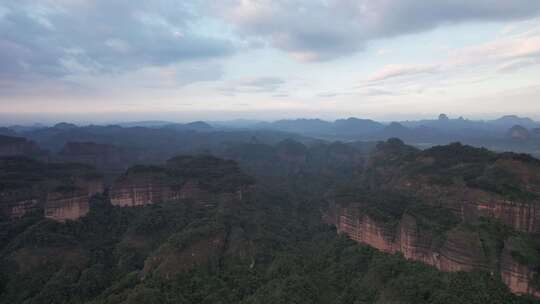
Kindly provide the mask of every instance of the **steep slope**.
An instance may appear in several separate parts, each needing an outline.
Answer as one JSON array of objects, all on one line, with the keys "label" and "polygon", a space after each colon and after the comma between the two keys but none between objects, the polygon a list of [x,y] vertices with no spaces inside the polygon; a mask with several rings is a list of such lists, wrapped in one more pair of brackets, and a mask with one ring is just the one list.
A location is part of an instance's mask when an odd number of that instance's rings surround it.
[{"label": "steep slope", "polygon": [[[515,258],[525,252],[527,256],[540,257],[540,249],[535,244],[540,228],[540,161],[529,156],[509,153],[497,154],[486,150],[455,144],[437,147],[421,151],[405,145],[396,138],[379,145],[370,160],[359,186],[343,190],[335,197],[326,220],[337,226],[339,232],[347,234],[358,241],[390,253],[400,252],[408,259],[421,261],[444,271],[469,271],[481,269],[497,274],[514,292],[539,295],[536,279],[540,264],[533,262],[528,264]],[[509,240],[518,238],[532,240],[519,247],[511,246]]]},{"label": "steep slope", "polygon": [[60,221],[77,219],[87,214],[89,209],[89,201],[92,196],[103,192],[104,188],[101,176],[91,167],[79,164],[44,163],[39,161],[23,157],[5,157],[0,159],[0,215],[5,218],[19,219],[27,214],[33,213]]},{"label": "steep slope", "polygon": [[151,166],[136,166],[131,168],[114,183],[110,190],[111,204],[118,206],[136,206],[160,203],[182,199],[193,199],[205,204],[215,200],[226,200],[232,198],[242,199],[243,194],[253,182],[251,178],[241,172],[236,163],[219,159],[211,156],[200,156],[196,157],[186,156],[181,156],[170,159],[165,167]]}]

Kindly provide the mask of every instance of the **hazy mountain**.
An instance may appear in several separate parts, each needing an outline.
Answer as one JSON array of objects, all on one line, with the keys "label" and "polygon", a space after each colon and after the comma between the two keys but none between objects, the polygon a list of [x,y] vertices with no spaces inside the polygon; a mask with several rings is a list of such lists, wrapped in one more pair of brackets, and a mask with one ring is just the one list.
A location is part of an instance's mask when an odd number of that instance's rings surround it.
[{"label": "hazy mountain", "polygon": [[511,139],[520,140],[528,140],[531,138],[531,134],[528,129],[520,125],[514,125],[513,127],[508,130],[507,137]]},{"label": "hazy mountain", "polygon": [[208,131],[213,129],[213,127],[209,124],[205,122],[201,121],[195,121],[197,122],[193,122],[185,124],[172,124],[164,125],[163,128],[173,129],[178,130],[185,130],[204,131]]},{"label": "hazy mountain", "polygon": [[9,136],[17,136],[17,133],[13,130],[9,128],[4,127],[0,127],[0,135]]},{"label": "hazy mountain", "polygon": [[162,127],[166,125],[173,124],[175,123],[168,121],[150,120],[148,121],[140,121],[130,122],[118,123],[117,125],[124,127],[147,127],[151,128],[158,127]]},{"label": "hazy mountain", "polygon": [[515,115],[507,115],[498,119],[490,121],[488,123],[504,127],[510,127],[516,125],[520,125],[526,127],[532,127],[540,125],[538,124],[540,123],[536,122],[529,118],[525,117],[519,117]]}]

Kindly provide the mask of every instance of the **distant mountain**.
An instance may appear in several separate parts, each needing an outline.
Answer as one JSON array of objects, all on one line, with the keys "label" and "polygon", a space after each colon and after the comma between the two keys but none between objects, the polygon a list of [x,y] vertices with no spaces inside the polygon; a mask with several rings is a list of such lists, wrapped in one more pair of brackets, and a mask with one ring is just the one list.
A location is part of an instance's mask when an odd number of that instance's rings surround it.
[{"label": "distant mountain", "polygon": [[376,137],[381,139],[394,138],[403,138],[401,139],[409,138],[413,135],[413,131],[410,129],[397,122],[392,122],[387,126],[379,132],[376,135]]},{"label": "distant mountain", "polygon": [[54,124],[54,128],[59,129],[72,129],[77,128],[77,125],[70,123],[62,122],[55,125]]},{"label": "distant mountain", "polygon": [[270,123],[263,123],[258,125],[257,127],[261,128],[277,130],[290,132],[310,134],[327,134],[332,127],[332,123],[319,119],[298,119],[294,120],[281,120]]},{"label": "distant mountain", "polygon": [[17,133],[21,133],[26,132],[33,131],[38,129],[47,128],[45,125],[37,123],[29,126],[17,125],[12,125],[8,127],[10,129],[16,132]]},{"label": "distant mountain", "polygon": [[142,127],[155,128],[162,127],[166,125],[174,124],[173,122],[167,121],[151,120],[149,121],[139,121],[122,123],[118,124],[119,126],[124,127]]},{"label": "distant mountain", "polygon": [[163,128],[167,129],[182,130],[203,131],[208,131],[213,129],[213,127],[209,124],[205,122],[201,121],[195,121],[197,122],[193,122],[185,124],[171,124],[163,126]]},{"label": "distant mountain", "polygon": [[17,136],[17,133],[13,130],[9,128],[4,127],[0,127],[0,135],[9,136]]},{"label": "distant mountain", "polygon": [[304,134],[312,136],[346,138],[358,138],[364,135],[378,131],[384,128],[383,124],[369,119],[350,118],[346,119],[342,119],[331,122],[319,119],[307,119],[285,120],[281,120],[270,123],[261,123],[255,126],[256,128],[260,128],[277,130]]},{"label": "distant mountain", "polygon": [[23,156],[34,157],[43,159],[47,159],[47,152],[41,149],[35,142],[27,140],[26,138],[0,135],[0,157],[11,156]]},{"label": "distant mountain", "polygon": [[509,127],[513,126],[518,125],[525,127],[530,127],[540,125],[538,123],[529,118],[523,117],[519,117],[515,115],[507,115],[497,119],[489,122],[492,124]]},{"label": "distant mountain", "polygon": [[508,138],[516,140],[528,140],[531,138],[531,134],[528,129],[520,125],[515,125],[508,131],[507,136]]},{"label": "distant mountain", "polygon": [[531,134],[533,138],[538,139],[540,139],[540,128],[536,128],[532,130],[531,129]]},{"label": "distant mountain", "polygon": [[352,135],[367,134],[375,132],[380,130],[384,128],[384,125],[378,122],[369,119],[349,118],[347,119],[336,120],[333,125],[333,129],[336,134]]}]

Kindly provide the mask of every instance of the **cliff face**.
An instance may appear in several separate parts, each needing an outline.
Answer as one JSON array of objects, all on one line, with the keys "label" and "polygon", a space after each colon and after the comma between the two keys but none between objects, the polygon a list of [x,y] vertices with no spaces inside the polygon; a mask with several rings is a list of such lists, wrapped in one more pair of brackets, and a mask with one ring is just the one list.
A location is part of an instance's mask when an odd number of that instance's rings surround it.
[{"label": "cliff face", "polygon": [[95,177],[87,178],[76,178],[74,185],[74,189],[71,191],[55,191],[47,193],[44,209],[45,217],[58,221],[75,220],[85,216],[90,211],[90,201],[92,196],[103,193],[104,189],[104,185],[102,179]]},{"label": "cliff face", "polygon": [[17,201],[12,204],[11,205],[9,212],[9,217],[13,219],[20,218],[29,213],[32,212],[39,210],[39,204],[37,199],[24,199],[26,200]]},{"label": "cliff face", "polygon": [[114,184],[110,192],[111,203],[116,206],[129,207],[146,205],[160,203],[170,200],[172,198],[172,194],[169,188],[166,184],[158,182],[153,182],[141,183],[135,182],[121,181]]},{"label": "cliff face", "polygon": [[246,189],[239,189],[235,192],[215,193],[211,193],[201,188],[197,181],[191,180],[186,182],[179,187],[173,184],[160,181],[154,181],[148,180],[144,182],[136,181],[128,181],[123,180],[115,182],[110,191],[111,204],[117,206],[128,207],[148,205],[188,199],[194,200],[202,204],[208,203],[218,200],[241,200]]},{"label": "cliff face", "polygon": [[149,167],[139,166],[131,168],[114,183],[110,191],[110,196],[112,205],[128,207],[155,204],[186,199],[191,199],[200,204],[212,204],[219,201],[241,200],[245,191],[253,181],[241,172],[234,162],[221,160],[211,157],[203,156],[201,157],[185,157],[175,158],[169,161],[167,167]]},{"label": "cliff face", "polygon": [[89,202],[90,198],[86,192],[81,190],[76,190],[68,192],[54,192],[48,194],[44,210],[46,218],[52,219],[57,221],[76,220],[86,215],[89,211]]},{"label": "cliff face", "polygon": [[461,216],[465,219],[483,217],[491,217],[509,226],[518,231],[534,233],[540,232],[540,211],[535,204],[529,204],[505,201],[503,200],[492,200],[494,201],[480,202],[473,202],[462,205]]},{"label": "cliff face", "polygon": [[531,282],[537,273],[533,271],[528,267],[519,263],[512,255],[512,247],[511,242],[507,241],[504,247],[501,258],[501,278],[505,284],[509,287],[511,291],[517,294],[529,294],[540,298],[540,291],[536,287],[532,286]]},{"label": "cliff face", "polygon": [[478,234],[471,234],[458,228],[449,232],[442,245],[437,243],[431,235],[420,230],[414,217],[406,215],[395,225],[391,226],[377,221],[367,215],[363,214],[355,207],[336,207],[335,223],[338,233],[344,233],[354,240],[369,245],[386,253],[401,253],[407,259],[418,261],[434,266],[441,270],[450,272],[461,271],[469,271],[476,268],[486,268],[487,261],[482,249],[482,245]]},{"label": "cliff face", "polygon": [[429,204],[445,206],[451,210],[464,221],[469,222],[474,221],[481,217],[488,217],[496,219],[518,231],[524,232],[535,233],[540,232],[540,210],[536,201],[528,202],[513,201],[505,198],[498,194],[479,189],[473,189],[461,186],[443,186],[430,184],[420,178],[414,181],[409,179],[400,181],[392,188],[409,193],[424,200]]},{"label": "cliff face", "polygon": [[[363,215],[353,207],[335,207],[333,215],[326,217],[329,223],[333,222],[336,226],[338,233],[344,233],[354,240],[373,247],[381,251],[389,253],[400,253],[407,259],[422,262],[447,272],[470,271],[480,268],[495,274],[497,270],[489,266],[488,257],[479,233],[464,230],[457,227],[448,232],[443,240],[436,239],[433,234],[424,232],[418,226],[414,217],[405,214],[396,226],[389,226],[373,219],[369,216]],[[517,294],[527,294],[540,297],[540,291],[531,282],[537,273],[529,267],[521,264],[513,257],[511,247],[507,241],[499,258],[498,268],[501,279],[509,288],[513,292]]]},{"label": "cliff face", "polygon": [[104,185],[102,179],[93,168],[84,165],[76,164],[47,163],[24,157],[5,157],[0,159],[0,215],[13,219],[18,219],[28,214],[41,212],[45,217],[60,221],[73,220],[85,215],[88,211],[88,205],[91,197],[104,192]]},{"label": "cliff face", "polygon": [[[422,151],[404,145],[401,141],[394,139],[379,145],[370,159],[362,177],[363,184],[351,193],[337,193],[336,202],[326,216],[327,222],[336,225],[338,232],[348,234],[352,239],[389,253],[400,253],[408,259],[423,262],[444,271],[453,272],[481,269],[500,276],[502,280],[514,293],[540,296],[540,292],[534,282],[538,273],[540,250],[536,244],[540,225],[540,161],[529,156],[509,153],[499,154],[486,150],[455,144],[433,148]],[[520,246],[512,246],[511,238],[524,240]],[[400,199],[392,201],[390,193],[399,193]],[[523,258],[515,259],[521,255],[529,256],[528,260]]]}]

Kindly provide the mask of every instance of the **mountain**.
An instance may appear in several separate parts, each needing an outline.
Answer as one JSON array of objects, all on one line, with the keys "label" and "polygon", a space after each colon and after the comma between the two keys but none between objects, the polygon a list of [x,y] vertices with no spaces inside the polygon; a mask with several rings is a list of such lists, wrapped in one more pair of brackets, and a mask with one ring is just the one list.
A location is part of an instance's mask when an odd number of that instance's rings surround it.
[{"label": "mountain", "polygon": [[520,140],[525,141],[530,139],[531,138],[531,134],[528,129],[527,129],[520,125],[516,125],[514,126],[508,130],[507,137],[514,140]]},{"label": "mountain", "polygon": [[37,144],[22,137],[16,137],[0,135],[0,157],[5,156],[27,156],[34,157],[42,159],[46,159],[48,157],[48,153],[44,150],[40,148]]},{"label": "mountain", "polygon": [[380,130],[385,127],[383,124],[367,119],[349,118],[347,119],[342,119],[331,122],[318,119],[307,119],[285,120],[281,120],[270,123],[261,123],[254,126],[256,128],[278,130],[303,134],[311,136],[316,136],[324,138],[328,137],[339,138],[358,138],[364,135],[372,133]]},{"label": "mountain", "polygon": [[531,119],[526,117],[521,117],[514,115],[507,115],[492,121],[490,121],[491,124],[498,125],[504,127],[510,127],[516,125],[520,125],[525,127],[529,127],[538,126],[538,123],[537,123]]},{"label": "mountain", "polygon": [[259,128],[264,128],[268,129],[284,131],[289,132],[309,134],[325,134],[332,127],[332,123],[319,119],[297,119],[295,120],[281,120],[270,123],[264,123],[257,126]]},{"label": "mountain", "polygon": [[536,139],[540,139],[540,128],[534,128],[536,129],[532,129],[531,132],[532,137]]},{"label": "mountain", "polygon": [[53,126],[53,128],[63,130],[73,129],[77,128],[77,125],[70,123],[62,122]]},{"label": "mountain", "polygon": [[365,173],[356,186],[352,186],[336,194],[329,212],[327,220],[335,225],[340,233],[345,233],[358,242],[368,244],[382,251],[391,253],[400,252],[408,259],[426,263],[444,271],[472,271],[480,269],[500,275],[503,282],[515,293],[540,296],[540,286],[534,278],[540,266],[537,258],[540,254],[538,234],[540,230],[540,217],[536,211],[540,203],[540,161],[527,155],[508,153],[498,154],[484,149],[467,146],[458,143],[421,150],[408,146],[396,138],[379,145],[369,160]]},{"label": "mountain", "polygon": [[378,138],[384,139],[393,138],[401,138],[408,139],[414,134],[412,130],[408,128],[397,122],[392,122],[373,137]]},{"label": "mountain", "polygon": [[166,125],[174,124],[173,122],[156,120],[150,120],[148,121],[137,121],[121,123],[117,124],[118,125],[125,128],[136,127],[158,128],[162,127]]},{"label": "mountain", "polygon": [[39,218],[44,217],[60,221],[77,219],[89,212],[89,200],[93,195],[103,192],[103,182],[100,175],[93,167],[77,164],[69,164],[47,163],[24,157],[1,157],[0,162],[0,218],[15,219],[23,217],[28,214],[35,215]]},{"label": "mountain", "polygon": [[7,136],[17,137],[17,133],[13,130],[9,128],[1,127],[0,128],[0,135]]},{"label": "mountain", "polygon": [[91,142],[67,142],[62,149],[58,152],[54,158],[55,161],[86,164],[94,167],[102,171],[107,181],[119,174],[132,164],[138,162],[138,154],[128,149],[118,147],[113,145],[103,144],[98,144]]},{"label": "mountain", "polygon": [[[350,162],[347,158],[355,153],[351,145],[340,143],[317,146],[307,150],[296,143],[287,141],[278,145],[293,154],[307,154],[305,169],[278,174],[283,183],[275,183],[258,175],[256,183],[242,171],[237,163],[209,156],[179,156],[160,166],[132,166],[116,180],[109,191],[94,195],[88,200],[88,211],[75,219],[44,218],[42,213],[29,212],[18,218],[0,220],[0,303],[277,303],[293,301],[300,303],[306,299],[311,303],[474,303],[485,301],[492,303],[533,303],[534,299],[512,295],[501,280],[485,271],[452,273],[437,271],[434,267],[408,261],[402,256],[383,253],[348,238],[320,221],[320,211],[325,205],[325,194],[335,186],[335,174],[342,171],[328,166],[322,171],[312,171],[309,159],[329,155],[328,161],[335,160],[361,170],[363,163]],[[443,231],[454,224],[454,217],[430,210],[405,208],[419,218],[417,227],[409,226],[411,232]],[[79,166],[54,164],[60,174],[49,175],[47,165],[22,160],[8,172],[26,176],[39,171],[46,180],[64,175],[67,182]],[[383,159],[393,152],[392,160],[401,161],[400,155],[408,159],[419,151],[396,140],[391,140],[373,152]],[[369,195],[364,202],[379,201],[383,217],[389,211],[405,209],[401,197]],[[462,237],[466,241],[476,239],[458,231],[448,239],[459,246]],[[474,255],[477,250],[474,246],[448,256]],[[261,151],[260,157],[266,154],[259,143],[250,143],[250,151]],[[504,247],[520,249],[523,244],[517,239]],[[355,169],[350,177],[338,182],[354,182]],[[71,197],[71,206],[77,206],[78,199]],[[374,221],[370,227],[377,233],[378,225]],[[50,196],[56,202],[70,202],[68,198],[59,200]],[[342,221],[338,231],[347,233]],[[353,219],[347,212],[340,219]],[[3,163],[12,166],[15,161]],[[367,232],[356,236],[368,236]]]},{"label": "mountain", "polygon": [[[538,250],[536,208],[538,185],[538,161],[526,155],[501,154],[457,144],[421,150],[394,138],[382,143],[301,141],[291,139],[266,141],[250,132],[247,140],[227,142],[220,148],[194,155],[180,155],[160,164],[133,164],[110,183],[105,191],[100,174],[90,166],[70,163],[45,163],[26,158],[9,158],[0,162],[0,199],[4,212],[0,219],[0,303],[280,303],[285,301],[325,303],[534,303],[536,299],[516,294],[535,294]],[[70,156],[94,151],[98,154],[113,148],[99,144],[71,143],[63,151]],[[147,132],[154,135],[163,133],[142,128],[128,129],[113,127],[106,132]],[[188,132],[202,141],[208,132]]]},{"label": "mountain", "polygon": [[195,121],[197,122],[193,122],[185,124],[172,124],[164,125],[163,128],[168,128],[178,130],[185,130],[204,131],[208,131],[213,129],[213,127],[209,124],[205,122],[201,121]]},{"label": "mountain", "polygon": [[369,119],[347,118],[349,119],[336,120],[333,124],[333,132],[336,134],[347,135],[352,136],[356,136],[364,134],[369,134],[380,130],[384,128],[382,124]]}]

